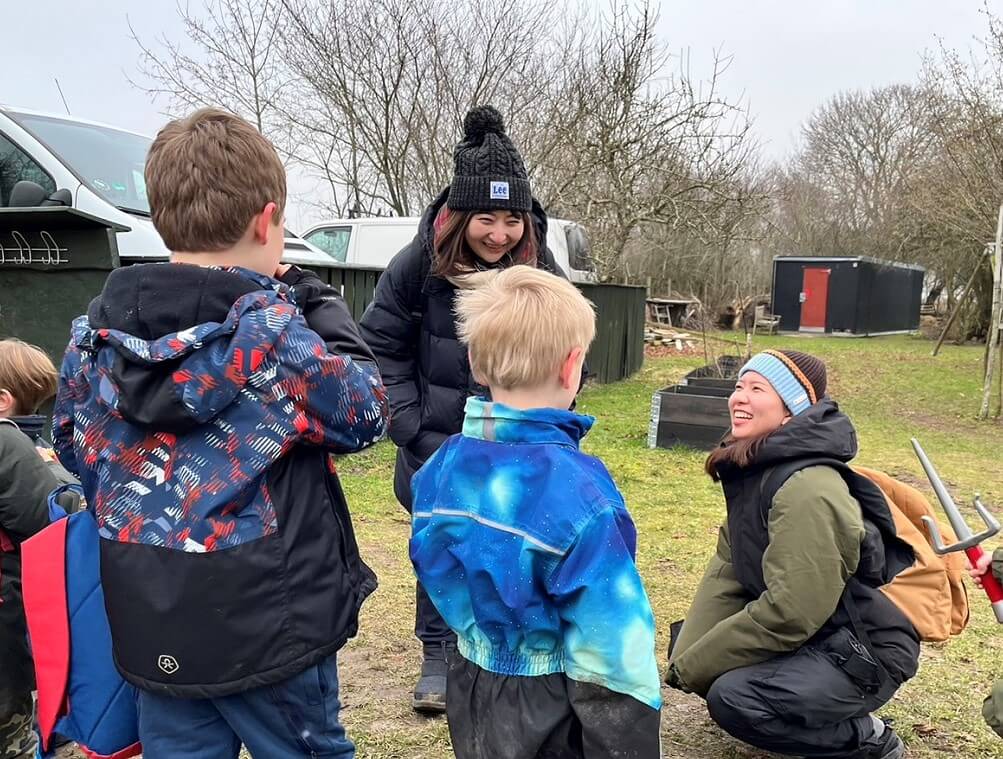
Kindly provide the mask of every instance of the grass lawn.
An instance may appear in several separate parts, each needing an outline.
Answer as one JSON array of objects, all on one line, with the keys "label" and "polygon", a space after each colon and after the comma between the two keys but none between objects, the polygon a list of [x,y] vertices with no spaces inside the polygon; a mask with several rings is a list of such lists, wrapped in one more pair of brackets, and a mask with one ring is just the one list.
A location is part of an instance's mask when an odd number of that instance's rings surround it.
[{"label": "grass lawn", "polygon": [[[915,337],[902,336],[871,339],[758,337],[755,348],[788,347],[816,353],[828,362],[830,393],[857,424],[861,450],[858,462],[883,469],[931,492],[909,444],[910,435],[918,437],[961,503],[981,491],[985,502],[1003,514],[1003,425],[975,421],[981,390],[981,347],[945,347],[938,358],[930,358],[931,342]],[[703,454],[685,449],[648,450],[646,440],[651,394],[704,362],[703,358],[651,358],[636,377],[618,384],[586,389],[579,409],[599,419],[584,448],[605,461],[625,496],[639,531],[638,561],[657,617],[659,661],[663,667],[669,622],[682,618],[715,541],[716,530],[725,513],[721,493],[702,472]],[[409,521],[392,496],[393,447],[386,444],[341,462],[340,467],[364,557],[380,575],[380,588],[364,608],[360,635],[342,652],[343,715],[363,759],[451,757],[445,720],[419,718],[410,711],[409,694],[419,667],[419,647],[413,636],[413,578],[407,556]],[[920,674],[897,694],[881,715],[893,718],[911,757],[1003,757],[1003,742],[981,723],[980,706],[994,679],[1002,675],[1003,638],[981,593],[972,592],[973,619],[965,635],[946,645],[926,646]],[[709,723],[701,701],[666,689],[663,716],[664,757],[756,757],[764,755],[735,743]]]}]

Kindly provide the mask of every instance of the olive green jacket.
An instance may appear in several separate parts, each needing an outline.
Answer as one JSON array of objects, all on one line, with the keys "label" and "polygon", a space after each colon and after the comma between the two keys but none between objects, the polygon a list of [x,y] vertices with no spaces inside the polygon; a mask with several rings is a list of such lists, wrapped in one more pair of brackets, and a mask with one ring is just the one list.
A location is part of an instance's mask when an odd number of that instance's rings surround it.
[{"label": "olive green jacket", "polygon": [[[987,724],[999,735],[1003,738],[1003,679],[999,679],[994,685],[990,694],[985,700],[982,713]],[[994,553],[992,567],[992,572],[1003,582],[1003,548],[998,548]]]},{"label": "olive green jacket", "polygon": [[749,598],[735,576],[726,524],[720,528],[717,550],[704,574],[670,659],[670,682],[705,696],[715,678],[733,669],[762,662],[797,649],[822,628],[836,610],[848,579],[858,566],[865,529],[860,505],[851,495],[841,475],[829,466],[814,466],[792,474],[775,495],[768,519],[769,543],[762,559],[766,589],[758,598]]},{"label": "olive green jacket", "polygon": [[12,552],[0,552],[0,715],[11,714],[31,692],[34,681],[34,672],[26,639],[21,577],[20,543],[37,533],[49,524],[47,496],[59,483],[30,440],[17,426],[5,420],[0,422],[0,528],[16,547]]}]

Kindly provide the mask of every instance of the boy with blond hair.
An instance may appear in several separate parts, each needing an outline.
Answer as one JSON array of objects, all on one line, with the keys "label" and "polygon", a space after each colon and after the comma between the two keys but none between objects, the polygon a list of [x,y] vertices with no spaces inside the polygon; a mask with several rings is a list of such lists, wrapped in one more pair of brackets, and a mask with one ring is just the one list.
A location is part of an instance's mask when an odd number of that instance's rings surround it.
[{"label": "boy with blond hair", "polygon": [[49,450],[41,434],[45,417],[36,413],[39,406],[56,393],[57,372],[52,362],[41,349],[14,339],[2,339],[0,343],[0,674],[0,755],[5,759],[34,759],[36,749],[36,737],[32,727],[34,672],[27,641],[21,585],[20,543],[49,525],[47,496],[60,482],[41,454]]},{"label": "boy with blond hair", "polygon": [[338,293],[309,272],[281,264],[286,175],[273,146],[248,123],[223,111],[204,109],[162,128],[149,150],[145,176],[153,223],[172,252],[171,263],[130,266],[112,271],[101,294],[75,322],[61,373],[54,428],[59,459],[80,478],[100,533],[102,584],[118,670],[138,689],[139,733],[146,755],[160,759],[236,759],[242,741],[254,756],[354,756],[354,747],[340,726],[336,653],[356,631],[359,607],[376,586],[375,577],[360,558],[348,510],[330,455],[357,451],[381,439],[387,420],[386,396],[374,363]]},{"label": "boy with blond hair", "polygon": [[634,561],[637,534],[622,497],[601,461],[578,450],[594,419],[569,411],[578,389],[584,355],[596,332],[593,306],[566,280],[530,267],[515,266],[488,277],[481,286],[459,293],[457,311],[475,379],[490,389],[490,398],[469,399],[462,434],[451,437],[413,477],[414,507],[410,553],[418,578],[457,637],[458,655],[448,664],[447,711],[453,748],[458,759],[555,759],[623,757],[658,759],[660,686],[654,655],[654,618]]}]

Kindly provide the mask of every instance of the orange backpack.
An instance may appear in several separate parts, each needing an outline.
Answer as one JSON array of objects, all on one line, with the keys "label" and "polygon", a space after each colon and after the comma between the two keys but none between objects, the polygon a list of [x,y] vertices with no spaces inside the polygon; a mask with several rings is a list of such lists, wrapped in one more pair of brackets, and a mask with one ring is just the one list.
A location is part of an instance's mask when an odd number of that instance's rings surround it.
[{"label": "orange backpack", "polygon": [[898,607],[914,626],[923,642],[941,642],[961,633],[969,621],[969,606],[967,592],[963,580],[965,573],[965,557],[963,553],[937,554],[933,549],[927,529],[920,517],[929,516],[937,521],[945,541],[954,542],[958,539],[952,529],[941,520],[924,495],[915,488],[880,471],[854,466],[853,470],[869,479],[883,492],[893,518],[898,537],[910,545],[915,555],[915,562],[879,589]]},{"label": "orange backpack", "polygon": [[[878,589],[898,607],[914,626],[921,640],[928,642],[942,642],[963,631],[969,620],[969,603],[963,579],[966,573],[964,553],[952,553],[941,556],[934,551],[922,516],[929,516],[937,522],[945,541],[953,542],[957,540],[955,533],[943,522],[922,493],[915,488],[880,471],[846,464],[834,459],[819,458],[790,461],[771,470],[761,480],[761,493],[764,509],[768,507],[779,488],[793,473],[809,466],[826,465],[840,472],[856,499],[865,494],[853,492],[855,487],[874,486],[883,497],[893,519],[897,537],[912,549],[913,562]],[[872,500],[877,500],[877,492],[872,492]]]}]

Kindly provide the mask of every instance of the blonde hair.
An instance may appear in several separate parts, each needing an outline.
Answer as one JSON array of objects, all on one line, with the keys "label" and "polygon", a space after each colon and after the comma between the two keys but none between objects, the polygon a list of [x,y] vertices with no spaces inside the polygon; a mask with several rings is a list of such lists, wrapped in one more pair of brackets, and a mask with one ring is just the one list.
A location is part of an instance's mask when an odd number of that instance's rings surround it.
[{"label": "blonde hair", "polygon": [[561,277],[524,265],[515,265],[494,273],[476,288],[458,292],[456,303],[459,338],[468,345],[471,367],[476,377],[490,386],[510,390],[516,388],[537,387],[556,377],[562,362],[575,347],[587,349],[595,336],[595,313],[592,305],[575,286]]},{"label": "blonde hair", "polygon": [[281,220],[286,200],[286,177],[285,170],[272,144],[247,121],[219,109],[203,108],[185,118],[172,121],[160,130],[150,147],[145,168],[146,187],[153,223],[169,250],[187,252],[216,252],[232,247],[240,240],[252,218],[270,202],[277,203],[277,214],[273,221]]},{"label": "blonde hair", "polygon": [[34,413],[42,403],[56,394],[58,380],[58,372],[47,354],[39,348],[14,338],[0,339],[0,390],[9,390],[15,401],[15,412],[22,414]]}]

